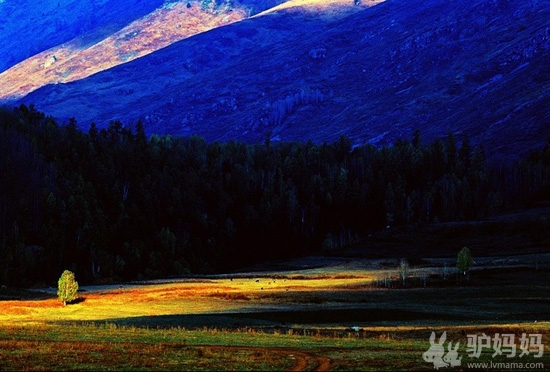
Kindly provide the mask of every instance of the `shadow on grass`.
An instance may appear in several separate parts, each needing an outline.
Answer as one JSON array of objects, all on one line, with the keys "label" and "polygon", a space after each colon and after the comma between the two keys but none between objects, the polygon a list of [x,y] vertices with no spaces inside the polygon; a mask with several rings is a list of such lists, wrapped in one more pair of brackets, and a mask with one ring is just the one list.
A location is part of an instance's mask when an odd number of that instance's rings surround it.
[{"label": "shadow on grass", "polygon": [[67,304],[69,305],[73,304],[77,304],[85,302],[85,298],[83,297],[79,297],[69,303]]},{"label": "shadow on grass", "polygon": [[2,287],[0,290],[0,301],[26,301],[47,300],[57,298],[57,294],[45,291],[23,289],[19,288],[6,287]]},{"label": "shadow on grass", "polygon": [[358,324],[386,322],[396,322],[425,321],[466,320],[466,318],[458,319],[456,315],[448,316],[437,313],[431,313],[394,309],[355,309],[300,310],[278,311],[248,312],[215,314],[187,314],[131,317],[127,318],[120,318],[90,322],[93,324],[102,325],[106,323],[129,327],[150,327],[163,328],[180,327],[188,329],[214,328],[231,329],[240,329],[247,328],[262,329],[270,328],[274,329],[295,328],[295,326],[346,327],[350,328]]}]

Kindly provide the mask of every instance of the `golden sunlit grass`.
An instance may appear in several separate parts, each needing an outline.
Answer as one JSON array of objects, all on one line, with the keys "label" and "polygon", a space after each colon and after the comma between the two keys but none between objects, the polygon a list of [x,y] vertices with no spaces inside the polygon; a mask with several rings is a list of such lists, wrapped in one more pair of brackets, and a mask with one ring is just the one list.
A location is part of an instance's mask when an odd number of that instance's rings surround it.
[{"label": "golden sunlit grass", "polygon": [[80,301],[65,308],[57,298],[29,301],[0,301],[0,322],[13,324],[44,323],[51,321],[90,321],[116,319],[137,316],[154,316],[180,314],[199,314],[203,313],[237,311],[250,306],[255,303],[269,302],[267,295],[300,291],[332,291],[360,285],[368,285],[371,281],[368,277],[358,278],[316,278],[302,279],[261,277],[263,278],[254,278],[218,279],[138,286],[124,286],[112,289],[87,292],[85,286],[79,295]]},{"label": "golden sunlit grass", "polygon": [[[449,288],[388,290],[371,287],[375,270],[357,270],[339,266],[325,268],[324,272],[314,269],[291,272],[267,272],[200,279],[184,279],[173,282],[81,287],[79,302],[63,307],[52,289],[41,298],[16,301],[0,301],[0,367],[10,370],[238,370],[425,370],[428,366],[420,357],[427,348],[430,331],[447,332],[449,339],[461,343],[464,352],[468,334],[514,333],[519,338],[522,333],[540,333],[546,349],[550,341],[548,321],[530,322],[482,321],[478,322],[444,321],[394,321],[384,324],[376,321],[358,331],[350,328],[345,319],[334,319],[332,325],[291,325],[287,327],[266,327],[249,324],[255,311],[290,311],[284,317],[290,319],[295,305],[301,310],[305,305],[313,318],[336,303],[358,312],[391,311],[396,307],[422,307],[429,314],[442,306],[451,306],[441,314],[448,316],[461,297],[473,303],[485,298],[476,311],[491,311],[495,305],[489,295],[495,291],[494,283],[488,279],[487,287],[453,288],[453,298],[439,299]],[[239,325],[219,323],[211,327],[198,324],[186,328],[180,324],[183,318],[203,315],[224,317],[229,312],[238,320],[237,314],[253,315]],[[495,299],[516,295],[531,298],[532,293],[522,287],[501,287]],[[507,312],[523,308],[520,303],[517,308],[509,306]],[[491,360],[491,353],[485,353],[482,360]],[[545,286],[541,286],[539,296],[544,297]],[[550,363],[547,355],[538,362]]]}]

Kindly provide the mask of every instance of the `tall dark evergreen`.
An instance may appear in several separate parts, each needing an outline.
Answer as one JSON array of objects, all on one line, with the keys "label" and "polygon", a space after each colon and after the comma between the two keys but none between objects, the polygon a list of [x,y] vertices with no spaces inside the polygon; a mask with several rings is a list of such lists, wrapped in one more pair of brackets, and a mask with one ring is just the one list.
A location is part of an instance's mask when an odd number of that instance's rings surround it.
[{"label": "tall dark evergreen", "polygon": [[0,188],[0,283],[9,285],[20,284],[54,283],[59,272],[69,267],[84,283],[227,271],[266,260],[292,257],[349,246],[358,242],[372,232],[386,227],[481,218],[524,202],[543,199],[550,189],[550,145],[534,150],[527,159],[488,165],[483,144],[471,144],[466,136],[458,146],[453,135],[425,144],[417,130],[411,140],[405,138],[381,149],[370,145],[352,147],[349,138],[341,137],[332,144],[266,142],[251,145],[234,141],[206,143],[202,137],[147,136],[141,121],[131,127],[116,121],[101,130],[93,123],[87,133],[79,131],[74,118],[62,126],[33,107],[21,107],[0,110],[0,168],[3,178]]}]

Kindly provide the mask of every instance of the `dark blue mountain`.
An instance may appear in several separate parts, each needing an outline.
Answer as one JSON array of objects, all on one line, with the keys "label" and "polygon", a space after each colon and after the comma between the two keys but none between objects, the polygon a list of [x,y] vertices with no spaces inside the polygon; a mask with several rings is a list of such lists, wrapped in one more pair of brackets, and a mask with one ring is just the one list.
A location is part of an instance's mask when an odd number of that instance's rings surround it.
[{"label": "dark blue mountain", "polygon": [[427,0],[388,0],[371,7],[359,7],[356,11],[329,14],[327,10],[304,7],[287,8],[262,14],[188,38],[149,55],[71,83],[46,86],[31,93],[16,103],[35,104],[38,109],[63,120],[74,117],[84,131],[95,121],[102,128],[117,119],[130,126],[142,119],[148,134],[199,135],[210,141],[239,140],[249,142],[263,141],[268,135],[272,140],[330,142],[344,134],[355,143],[387,144],[419,130],[425,140],[446,136],[452,132],[459,138],[466,134],[473,143],[483,143],[489,155],[515,156],[541,145],[550,134],[550,1],[474,0],[465,1]]}]

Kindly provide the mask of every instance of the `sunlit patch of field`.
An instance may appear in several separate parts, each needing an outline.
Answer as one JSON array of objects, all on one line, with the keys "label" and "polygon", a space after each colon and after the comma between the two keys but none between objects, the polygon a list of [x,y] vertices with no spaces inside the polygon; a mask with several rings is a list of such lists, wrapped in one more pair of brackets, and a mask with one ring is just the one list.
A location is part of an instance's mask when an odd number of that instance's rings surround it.
[{"label": "sunlit patch of field", "polygon": [[[550,341],[548,269],[523,267],[486,270],[480,267],[472,274],[471,284],[449,283],[445,286],[388,288],[375,285],[379,277],[395,275],[392,260],[328,261],[323,266],[295,270],[251,272],[221,276],[82,287],[77,301],[64,307],[56,297],[54,288],[26,294],[19,300],[0,301],[0,368],[10,370],[107,370],[425,370],[433,367],[422,360],[422,353],[428,348],[430,332],[447,333],[449,341],[460,342],[462,352],[465,356],[468,334],[514,334],[518,340],[525,333],[541,333],[546,355],[538,361],[550,366]],[[410,268],[415,273],[437,272],[438,267],[427,266]],[[492,351],[483,353],[481,360],[492,361]],[[478,258],[488,265],[495,261]]]},{"label": "sunlit patch of field", "polygon": [[[82,287],[79,293],[79,300],[65,307],[55,296],[55,290],[49,290],[50,298],[38,300],[12,301],[0,301],[0,322],[14,324],[34,324],[55,321],[90,321],[116,319],[141,316],[148,316],[217,313],[242,311],[255,306],[277,302],[284,305],[294,292],[330,292],[369,285],[372,278],[366,277],[324,278],[273,278],[265,277],[193,280],[170,283],[139,285]],[[274,296],[277,294],[286,294],[281,297]]]},{"label": "sunlit patch of field", "polygon": [[18,325],[76,321],[85,322],[115,321],[121,324],[199,325],[203,322],[218,325],[230,324],[273,326],[324,326],[379,325],[386,323],[416,324],[428,321],[433,325],[444,324],[452,319],[466,324],[474,318],[487,323],[509,319],[543,321],[549,311],[548,269],[533,270],[528,267],[529,257],[515,259],[517,267],[491,266],[494,261],[479,257],[478,261],[486,266],[474,268],[468,283],[454,273],[443,283],[441,278],[444,268],[427,264],[410,268],[405,287],[400,280],[395,260],[366,260],[313,262],[321,266],[294,270],[253,272],[222,276],[111,285],[80,287],[78,301],[65,307],[56,297],[56,288],[38,290],[35,298],[17,300],[10,296],[8,301],[0,301],[0,323]]}]

